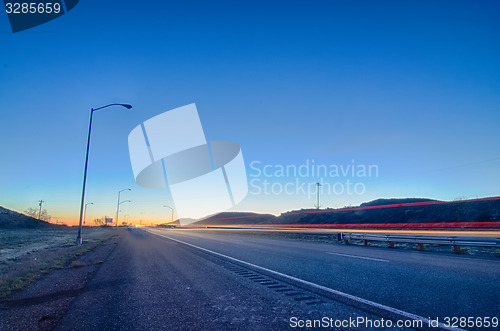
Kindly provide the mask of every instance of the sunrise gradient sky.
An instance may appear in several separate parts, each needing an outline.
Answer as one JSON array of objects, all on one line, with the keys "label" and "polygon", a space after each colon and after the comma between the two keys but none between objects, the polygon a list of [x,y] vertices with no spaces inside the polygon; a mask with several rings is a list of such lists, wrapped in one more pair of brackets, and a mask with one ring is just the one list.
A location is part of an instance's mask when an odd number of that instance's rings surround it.
[{"label": "sunrise gradient sky", "polygon": [[[135,183],[128,154],[127,135],[143,121],[165,111],[196,102],[207,140],[230,140],[241,146],[249,180],[257,178],[281,185],[299,182],[352,182],[364,184],[364,194],[322,194],[322,207],[343,207],[382,197],[425,197],[446,200],[500,195],[500,92],[500,1],[171,1],[127,2],[113,0],[104,2],[82,1],[66,15],[38,27],[12,34],[5,11],[0,14],[0,206],[19,211],[37,207],[40,198],[53,218],[72,224],[78,219],[89,112],[90,108],[116,102],[133,104],[133,110],[115,107],[95,113],[87,183],[88,221],[105,215],[114,217],[118,190],[132,188],[121,196],[132,203],[123,204],[121,213],[134,223],[162,222],[170,218],[170,210],[162,205],[174,205],[168,189],[143,189]],[[289,210],[314,207],[315,195],[252,193],[233,210],[278,213]],[[255,168],[297,167],[311,163],[328,166],[377,165],[377,176],[263,176]]]}]

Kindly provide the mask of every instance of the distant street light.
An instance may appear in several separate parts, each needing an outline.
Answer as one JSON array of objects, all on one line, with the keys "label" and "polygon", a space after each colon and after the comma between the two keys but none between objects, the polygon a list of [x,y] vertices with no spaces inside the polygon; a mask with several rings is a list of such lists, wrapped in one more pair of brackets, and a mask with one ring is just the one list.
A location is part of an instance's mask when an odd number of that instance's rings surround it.
[{"label": "distant street light", "polygon": [[172,207],[165,205],[162,207],[167,207],[171,209],[171,224],[173,221],[173,211],[174,211]]},{"label": "distant street light", "polygon": [[104,106],[95,109],[91,107],[88,135],[85,164],[84,169],[84,175],[82,189],[81,204],[79,220],[79,224],[77,237],[76,242],[77,246],[82,244],[82,218],[84,210],[84,199],[85,195],[86,181],[88,161],[90,143],[91,133],[91,128],[92,124],[93,112],[101,109],[116,105],[124,107],[128,109],[132,109],[132,106],[128,104],[115,103]]},{"label": "distant street light", "polygon": [[[122,202],[120,202],[120,196],[121,192],[126,191],[131,191],[131,190],[129,187],[128,189],[124,189],[119,191],[118,194],[117,210],[116,215],[116,223],[115,227],[117,228],[118,224],[119,214],[119,206]],[[129,200],[125,201],[124,202],[132,202]]]},{"label": "distant street light", "polygon": [[85,206],[84,216],[83,220],[83,224],[85,224],[86,214],[86,210],[88,205],[93,205],[93,203],[86,203]]}]

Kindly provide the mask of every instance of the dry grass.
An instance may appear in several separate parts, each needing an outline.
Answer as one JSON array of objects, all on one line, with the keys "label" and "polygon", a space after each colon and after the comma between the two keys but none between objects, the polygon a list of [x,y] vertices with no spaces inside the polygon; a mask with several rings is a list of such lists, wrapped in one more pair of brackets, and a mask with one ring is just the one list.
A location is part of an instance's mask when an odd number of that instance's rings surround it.
[{"label": "dry grass", "polygon": [[31,284],[55,268],[74,267],[82,267],[83,263],[75,259],[93,249],[117,233],[115,229],[97,228],[85,228],[83,233],[84,245],[79,246],[75,245],[77,230],[73,228],[60,228],[62,229],[38,230],[31,229],[4,230],[0,231],[0,300],[8,297],[13,291],[21,289]]}]

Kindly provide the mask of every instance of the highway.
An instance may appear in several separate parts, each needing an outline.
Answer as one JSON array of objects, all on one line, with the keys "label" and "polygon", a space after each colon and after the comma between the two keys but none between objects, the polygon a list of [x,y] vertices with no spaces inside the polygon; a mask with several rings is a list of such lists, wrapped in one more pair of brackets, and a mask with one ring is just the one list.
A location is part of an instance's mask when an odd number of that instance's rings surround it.
[{"label": "highway", "polygon": [[[435,229],[431,228],[421,229],[394,229],[386,228],[382,229],[356,228],[314,227],[298,227],[277,226],[241,225],[225,225],[223,226],[206,226],[206,229],[229,230],[237,230],[242,229],[255,231],[270,232],[306,233],[311,234],[329,234],[333,235],[337,233],[352,233],[373,234],[396,235],[425,236],[430,236],[461,237],[500,238],[500,231],[493,229],[476,229],[472,230],[456,229]],[[182,227],[186,229],[193,229],[200,228],[200,226],[192,226],[189,225]]]},{"label": "highway", "polygon": [[[60,321],[56,329],[105,329],[112,330],[135,329],[193,330],[218,329],[265,330],[291,328],[290,319],[294,317],[304,321],[328,317],[339,320],[362,318],[374,320],[414,316],[445,321],[445,317],[498,317],[500,313],[500,260],[380,248],[273,239],[260,236],[243,235],[229,231],[213,231],[170,229],[129,229],[121,238],[115,249]],[[336,328],[349,330],[352,326]]]},{"label": "highway", "polygon": [[278,330],[289,329],[290,318],[315,319],[326,317],[347,319],[361,317],[375,319],[379,317],[319,296],[278,281],[262,279],[254,274],[182,244],[136,229],[130,229],[121,235],[116,247],[56,325],[55,330]]}]

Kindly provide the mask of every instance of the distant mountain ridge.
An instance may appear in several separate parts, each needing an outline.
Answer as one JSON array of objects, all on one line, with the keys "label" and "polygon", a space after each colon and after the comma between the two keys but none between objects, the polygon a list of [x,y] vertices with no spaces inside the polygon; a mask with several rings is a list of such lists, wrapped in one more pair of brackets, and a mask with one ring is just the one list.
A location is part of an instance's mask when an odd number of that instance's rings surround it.
[{"label": "distant mountain ridge", "polygon": [[39,228],[45,228],[56,227],[58,226],[41,220],[39,220],[34,218],[8,209],[0,206],[0,229],[7,229],[28,228],[32,229]]},{"label": "distant mountain ridge", "polygon": [[362,203],[361,202],[360,207],[374,206],[386,205],[399,204],[409,203],[424,202],[428,202],[432,201],[439,202],[439,200],[430,199],[426,198],[381,198],[368,202]]},{"label": "distant mountain ridge", "polygon": [[475,222],[500,222],[500,197],[491,198],[446,202],[431,199],[419,198],[389,199],[379,199],[364,203],[356,207],[348,207],[337,209],[306,209],[287,212],[277,217],[269,214],[230,212],[223,212],[192,224],[193,225],[215,225],[268,224],[288,224],[293,225],[330,224],[415,223]]},{"label": "distant mountain ridge", "polygon": [[203,220],[194,223],[191,225],[217,225],[240,224],[266,224],[278,218],[274,215],[268,214],[262,214],[250,212],[222,212],[217,214]]}]

